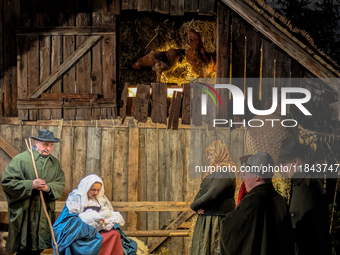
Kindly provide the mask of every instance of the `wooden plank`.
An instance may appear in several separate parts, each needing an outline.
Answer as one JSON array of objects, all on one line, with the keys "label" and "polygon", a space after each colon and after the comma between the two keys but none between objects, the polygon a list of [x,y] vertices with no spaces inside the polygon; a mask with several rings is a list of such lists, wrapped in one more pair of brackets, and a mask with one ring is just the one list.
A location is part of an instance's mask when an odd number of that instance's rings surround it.
[{"label": "wooden plank", "polygon": [[124,232],[127,236],[138,237],[184,237],[189,236],[189,231],[187,230],[144,230],[138,230],[130,231],[124,231]]},{"label": "wooden plank", "polygon": [[[147,175],[146,171],[147,167],[146,152],[146,134],[147,130],[145,129],[140,129],[139,132],[139,160],[138,158],[139,164],[139,173],[140,173],[138,181],[138,200],[141,201],[147,201],[147,196],[146,192],[147,188]],[[138,229],[143,230],[147,230],[147,212],[139,212],[138,211],[137,216]],[[145,242],[148,240],[145,238],[141,238],[141,241]]]},{"label": "wooden plank", "polygon": [[72,182],[72,187],[77,187],[80,181],[84,176],[85,178],[86,171],[85,173],[86,161],[87,140],[86,133],[86,128],[84,127],[76,127],[74,131],[74,142],[73,161]]},{"label": "wooden plank", "polygon": [[[92,83],[92,91],[90,92],[97,94],[103,94],[102,90],[103,76],[103,66],[102,47],[102,43],[99,43],[93,47],[92,50],[92,77],[91,75]],[[102,13],[100,12],[95,12],[97,13],[92,13],[92,20],[93,26],[98,26],[102,24]],[[92,119],[100,119],[101,110],[99,109],[92,109]]]},{"label": "wooden plank", "polygon": [[3,112],[5,117],[15,116],[13,114],[16,109],[17,87],[16,52],[17,48],[12,46],[16,45],[15,36],[13,31],[15,26],[18,25],[16,21],[18,17],[16,12],[18,0],[13,1],[5,1],[3,4],[3,50],[3,54],[4,60],[3,87]]},{"label": "wooden plank", "polygon": [[[184,173],[183,168],[184,168],[183,153],[183,145],[182,141],[183,133],[183,129],[178,131],[169,131],[170,139],[170,149],[171,153],[170,172],[170,191],[171,189],[170,198],[171,201],[184,201],[183,187],[184,185],[183,181],[184,177]],[[175,239],[170,239],[170,250],[175,254],[183,254],[183,250],[184,238],[177,238]],[[179,213],[173,212],[171,215],[171,219],[175,219]]]},{"label": "wooden plank", "polygon": [[178,130],[178,126],[180,114],[182,99],[182,92],[174,91],[174,92],[171,104],[170,110],[168,123],[168,127],[166,128],[171,129]]},{"label": "wooden plank", "polygon": [[214,11],[214,7],[215,1],[213,0],[205,0],[203,1],[199,1],[199,14],[209,15],[213,15]]},{"label": "wooden plank", "polygon": [[115,26],[109,26],[101,25],[93,27],[85,26],[79,25],[81,26],[55,27],[41,27],[27,28],[25,27],[16,29],[16,35],[21,36],[81,36],[102,35],[110,35],[115,34],[116,30]]},{"label": "wooden plank", "polygon": [[121,6],[122,10],[132,10],[137,9],[137,0],[122,0],[122,8]]},{"label": "wooden plank", "polygon": [[[37,36],[36,36],[29,37],[30,41],[28,42],[30,46],[30,48],[28,52],[29,65],[28,74],[29,79],[28,90],[28,95],[32,94],[39,85],[39,41]],[[29,113],[29,120],[37,120],[38,118],[38,111],[36,110],[30,110]]]},{"label": "wooden plank", "polygon": [[190,125],[190,83],[187,83],[183,84],[183,94],[182,111],[182,124],[185,124]]},{"label": "wooden plank", "polygon": [[[217,61],[217,78],[230,78],[230,37],[231,17],[229,9],[222,3],[218,1],[217,16],[217,53],[216,57]],[[230,114],[231,110],[231,106],[229,98],[229,91],[225,89],[217,89],[217,93],[218,93],[220,97],[222,102],[222,107],[219,103],[217,106],[217,119],[229,119]],[[225,83],[227,80],[229,84],[229,79],[217,79],[217,83]]]},{"label": "wooden plank", "polygon": [[222,0],[223,2],[242,17],[246,21],[256,28],[261,33],[289,55],[300,63],[316,76],[320,78],[335,90],[338,89],[335,79],[326,79],[329,78],[338,78],[340,75],[338,71],[336,71],[319,57],[315,51],[311,49],[290,34],[288,30],[283,28],[276,22],[272,24],[254,10],[261,12],[263,10],[255,7],[254,3],[247,1],[251,6],[243,1],[231,0]]},{"label": "wooden plank", "polygon": [[[128,201],[128,163],[129,141],[129,129],[115,129],[115,134],[114,155],[114,164],[113,162],[114,168],[113,175],[111,178],[113,185],[112,191],[113,195],[113,201]],[[122,216],[126,219],[127,218],[127,214],[123,212]],[[127,226],[124,226],[125,230]]]},{"label": "wooden plank", "polygon": [[[184,222],[191,217],[194,213],[195,212],[189,211],[188,212],[184,212],[179,215],[166,229],[167,230],[171,230],[176,229]],[[151,253],[160,245],[166,240],[166,237],[159,237],[155,238],[147,245],[150,253]]]},{"label": "wooden plank", "polygon": [[192,82],[191,83],[191,90],[192,98],[190,107],[190,111],[192,123],[195,126],[200,126],[202,125],[202,121],[201,100],[202,90],[198,89],[196,84]]},{"label": "wooden plank", "polygon": [[170,0],[170,15],[175,16],[184,16],[184,0]]},{"label": "wooden plank", "polygon": [[197,0],[184,0],[184,11],[187,12],[198,12],[199,8],[199,1]]},{"label": "wooden plank", "polygon": [[[128,201],[130,202],[134,202],[138,201],[138,177],[139,173],[138,164],[138,160],[139,152],[138,154],[139,146],[139,132],[138,128],[134,127],[130,127],[129,130],[129,147],[128,180]],[[133,231],[137,230],[137,213],[135,212],[130,212],[129,211],[127,220],[128,224],[128,228],[126,229]]]},{"label": "wooden plank", "polygon": [[[87,52],[79,61],[76,65],[76,93],[91,93],[91,52]],[[82,26],[90,24],[90,17],[88,13],[78,13],[76,19],[76,25]],[[91,119],[91,109],[76,109],[76,119],[83,120],[87,120]],[[89,38],[86,36],[76,36],[76,48],[80,47]]]},{"label": "wooden plank", "polygon": [[[5,144],[5,142],[9,144],[12,144],[12,130],[10,125],[1,125],[0,128],[0,132],[2,140],[6,141],[4,142],[1,143],[4,144]],[[1,179],[4,172],[6,167],[7,167],[11,160],[11,158],[7,153],[7,152],[1,149],[0,150],[0,173]],[[1,188],[0,190],[0,201],[6,201],[6,198],[5,194]],[[15,153],[13,149],[10,149],[11,145],[7,146],[6,147],[7,151],[9,151],[10,152],[13,157]],[[7,202],[5,202],[6,204],[7,206]],[[7,212],[7,211],[8,210],[4,211]]]},{"label": "wooden plank", "polygon": [[[115,210],[121,212],[135,212],[133,211],[139,212],[152,211],[156,212],[161,211],[165,212],[168,211],[180,211],[185,213],[193,213],[192,211],[188,211],[191,203],[187,202],[172,202],[174,201],[160,202],[143,201],[137,202],[126,202],[110,201],[114,209]],[[0,212],[7,212],[8,206],[7,201],[0,200]],[[65,205],[65,201],[56,201],[56,212],[61,212]],[[167,230],[176,229],[174,228],[170,228]],[[181,226],[184,220],[179,226]]]},{"label": "wooden plank", "polygon": [[[103,73],[104,71],[103,80],[103,93],[104,97],[112,99],[112,103],[116,103],[116,81],[117,77],[116,70],[116,35],[105,35],[102,41],[103,55]],[[111,119],[111,117],[116,118],[115,114],[114,109],[106,109],[106,116],[102,116],[103,118],[107,118]],[[105,24],[110,24],[115,25],[115,21],[111,14],[107,14],[104,18],[105,18]]]},{"label": "wooden plank", "polygon": [[[72,67],[69,71],[64,74],[63,79],[63,92],[66,93],[74,93],[76,92],[75,83],[76,85],[75,67]],[[64,36],[63,41],[63,62],[67,59],[74,53],[76,45],[76,40],[75,36]],[[64,27],[71,26],[75,26],[76,24],[75,14],[76,4],[75,0],[71,0],[69,4],[65,5],[67,6],[67,13],[65,14],[65,18],[67,18],[64,22]],[[63,112],[63,118],[67,120],[75,120],[75,118],[76,110],[70,109],[64,109]]]},{"label": "wooden plank", "polygon": [[167,124],[167,88],[166,84],[160,83],[151,83],[152,90],[151,109],[151,118],[154,123],[160,123]]},{"label": "wooden plank", "polygon": [[[39,84],[41,84],[48,77],[49,77],[51,70],[51,37],[49,36],[39,36],[39,53],[40,57],[39,61],[40,69]],[[49,109],[43,109],[38,111],[38,118],[44,120],[51,119],[51,110]],[[49,18],[47,14],[40,13],[39,15],[38,13],[39,25],[40,27],[45,26],[48,21]]]},{"label": "wooden plank", "polygon": [[157,12],[164,14],[169,14],[169,9],[170,7],[169,0],[153,0],[152,3],[152,9]]},{"label": "wooden plank", "polygon": [[272,104],[272,88],[274,85],[274,55],[275,49],[273,44],[264,39],[262,39],[262,51],[263,57],[262,72],[263,80],[262,78],[261,99],[261,109],[266,110],[271,108]]},{"label": "wooden plank", "polygon": [[[245,59],[245,25],[239,16],[233,14],[232,19],[232,39],[231,37],[232,43],[232,84],[240,88],[244,92]],[[244,116],[232,116],[234,122],[241,122]],[[233,101],[233,97],[231,100]]]},{"label": "wooden plank", "polygon": [[[27,97],[28,89],[28,51],[27,38],[25,37],[17,37],[17,42],[18,48],[17,46],[18,57],[17,64],[18,86],[18,98],[25,98]],[[18,110],[18,116],[20,120],[28,120],[28,110]]]},{"label": "wooden plank", "polygon": [[17,105],[18,109],[28,109],[26,110],[31,109],[58,109],[62,108],[63,101],[61,100],[51,100],[53,99],[45,100],[32,100],[22,99],[18,99]]},{"label": "wooden plank", "polygon": [[[61,64],[63,61],[62,51],[63,49],[63,36],[51,36],[52,43],[51,62],[51,72],[55,71]],[[61,93],[62,89],[62,79],[60,79],[51,89],[52,94],[53,93]],[[62,117],[62,110],[56,109],[52,110],[51,111],[51,119],[61,119]],[[60,14],[57,21],[58,25],[62,25],[63,14]]]},{"label": "wooden plank", "polygon": [[10,145],[12,144],[9,144],[1,135],[0,137],[0,145],[1,149],[3,149],[8,155],[9,156],[12,158],[18,154],[20,153]]},{"label": "wooden plank", "polygon": [[[291,82],[289,78],[291,74],[290,75],[291,67],[291,58],[284,53],[281,52],[277,49],[275,49],[275,55],[274,55],[276,63],[275,66],[275,85],[278,89],[278,103],[277,110],[281,112],[281,87],[289,87],[291,86]],[[290,105],[287,105],[287,112],[289,115],[290,111]],[[290,97],[290,93],[286,96]]]},{"label": "wooden plank", "polygon": [[127,111],[128,95],[128,83],[125,83],[121,96],[121,102],[123,102],[123,106],[121,106],[120,111],[120,116],[122,119],[122,124],[123,124],[127,115]]},{"label": "wooden plank", "polygon": [[[39,97],[42,93],[56,82],[65,73],[74,65],[75,65],[77,61],[87,53],[93,45],[94,45],[102,38],[99,36],[91,36],[61,65],[41,84],[27,97],[31,98],[35,98]],[[65,92],[69,93],[69,90]]]},{"label": "wooden plank", "polygon": [[150,0],[138,0],[137,9],[139,11],[151,11],[152,9],[152,1]]},{"label": "wooden plank", "polygon": [[[146,182],[147,186],[146,195],[148,201],[158,201],[158,183],[159,179],[158,160],[158,150],[159,152],[158,143],[158,129],[148,129],[146,135],[146,161],[147,159]],[[159,212],[148,212],[148,230],[155,230],[159,228]]]},{"label": "wooden plank", "polygon": [[150,96],[150,85],[138,84],[137,87],[137,92],[135,102],[135,109],[134,116],[137,121],[146,123],[147,119],[149,106]]},{"label": "wooden plank", "polygon": [[100,96],[97,94],[86,94],[68,93],[45,93],[41,94],[41,99],[96,99]]},{"label": "wooden plank", "polygon": [[91,127],[87,128],[87,145],[86,168],[86,172],[85,170],[86,175],[91,174],[99,174],[100,172],[100,167],[101,139],[102,141],[101,133],[102,129],[100,128]]},{"label": "wooden plank", "polygon": [[[101,175],[100,175],[103,181],[104,185],[105,194],[110,201],[112,200],[113,196],[113,191],[112,193],[113,187],[113,177],[114,163],[113,159],[114,147],[114,129],[110,128],[103,128],[102,130],[101,155],[101,160],[100,164],[101,168]],[[113,208],[117,210],[115,207]]]},{"label": "wooden plank", "polygon": [[[4,1],[0,0],[0,50],[0,77],[5,77],[4,76],[4,36],[3,31],[4,33],[3,22],[3,15],[4,17],[3,8],[3,2]],[[3,117],[4,115],[3,106],[4,94],[3,96],[4,88],[4,79],[2,78],[0,80],[0,116]]]},{"label": "wooden plank", "polygon": [[[255,31],[252,27],[246,26],[246,38],[247,42],[246,47],[246,87],[252,87],[253,91],[253,105],[256,109],[260,109],[260,80],[256,77],[260,77],[261,55],[261,38],[257,31]],[[253,115],[250,112],[246,106],[245,116],[247,120],[252,119]]]},{"label": "wooden plank", "polygon": [[[159,197],[159,201],[171,201],[170,195],[171,191],[170,176],[170,164],[171,158],[170,143],[170,139],[169,132],[164,129],[158,129],[158,147],[163,149],[158,150],[158,158],[159,180],[158,185],[159,183],[158,191]],[[159,229],[164,229],[164,226],[168,226],[170,224],[171,216],[171,212],[159,212]]]}]

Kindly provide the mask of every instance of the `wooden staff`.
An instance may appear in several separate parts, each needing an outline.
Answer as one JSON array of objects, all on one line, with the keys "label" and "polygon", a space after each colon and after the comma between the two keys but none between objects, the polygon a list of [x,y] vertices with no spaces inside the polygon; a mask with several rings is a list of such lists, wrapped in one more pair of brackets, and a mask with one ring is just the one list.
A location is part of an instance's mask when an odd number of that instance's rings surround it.
[{"label": "wooden staff", "polygon": [[[47,211],[47,209],[42,191],[40,189],[40,196],[43,207],[44,212],[46,216],[50,229],[51,230],[52,238],[55,248],[56,254],[59,255],[57,242],[56,242],[53,230],[51,221]],[[28,151],[30,152],[33,165],[35,173],[37,179],[39,179],[39,178],[36,166],[33,152],[32,147],[31,138],[29,138],[25,140],[25,141]]]}]

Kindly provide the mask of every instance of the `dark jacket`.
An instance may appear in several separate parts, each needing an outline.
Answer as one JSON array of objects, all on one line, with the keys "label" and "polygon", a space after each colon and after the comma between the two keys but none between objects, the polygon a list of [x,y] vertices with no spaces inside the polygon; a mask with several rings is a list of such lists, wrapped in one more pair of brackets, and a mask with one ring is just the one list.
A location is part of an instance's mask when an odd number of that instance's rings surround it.
[{"label": "dark jacket", "polygon": [[316,254],[329,255],[331,254],[331,246],[329,234],[328,209],[325,191],[321,182],[319,179],[315,179],[306,173],[297,173],[294,177],[301,177],[292,179],[292,185],[289,206],[292,222],[294,234],[294,238],[296,251],[296,255],[318,255]]},{"label": "dark jacket", "polygon": [[201,184],[200,189],[194,200],[194,201],[191,205],[191,209],[195,211],[202,209],[205,211],[203,216],[220,215],[224,215],[231,211],[235,208],[234,194],[235,190],[235,176],[233,173],[221,172],[215,172],[206,177]]},{"label": "dark jacket", "polygon": [[[39,190],[32,190],[33,182],[36,178],[29,151],[26,151],[14,157],[10,163],[6,168],[1,181],[2,187],[6,195],[8,203],[9,231],[8,239],[6,245],[6,249],[9,254],[15,253],[18,249],[27,250],[43,250],[51,247],[51,235],[48,223],[44,213],[40,198]],[[64,189],[65,181],[64,174],[57,159],[53,156],[43,157],[37,152],[33,150],[38,173],[39,177],[44,180],[51,189],[49,193],[44,192],[44,196],[48,212],[53,224],[55,217],[55,200],[60,198]]]},{"label": "dark jacket", "polygon": [[235,210],[229,213],[221,222],[221,255],[293,255],[294,251],[291,222],[287,205],[285,200],[274,189],[271,183],[259,185],[253,188],[238,205]]}]

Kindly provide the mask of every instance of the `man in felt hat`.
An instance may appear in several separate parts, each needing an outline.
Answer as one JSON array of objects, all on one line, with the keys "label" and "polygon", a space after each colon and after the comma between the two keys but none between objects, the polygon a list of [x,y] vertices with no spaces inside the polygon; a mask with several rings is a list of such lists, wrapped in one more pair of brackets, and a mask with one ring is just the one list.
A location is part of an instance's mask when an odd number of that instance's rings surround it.
[{"label": "man in felt hat", "polygon": [[221,255],[274,255],[294,255],[294,251],[291,222],[287,205],[283,197],[276,192],[272,184],[271,179],[273,175],[272,167],[274,167],[274,163],[272,158],[267,152],[259,152],[249,157],[240,170],[243,181],[248,192],[238,205],[235,210],[227,214],[221,223]]},{"label": "man in felt hat", "polygon": [[9,254],[13,254],[17,251],[17,255],[24,254],[39,254],[45,249],[51,248],[51,235],[49,226],[41,204],[40,191],[43,191],[45,201],[50,218],[53,224],[55,217],[55,200],[59,199],[63,192],[65,184],[64,172],[61,170],[59,161],[49,153],[52,152],[54,143],[60,142],[60,139],[54,137],[53,132],[46,130],[40,130],[38,135],[31,138],[35,139],[35,145],[33,149],[33,153],[39,178],[36,178],[30,152],[27,150],[13,158],[10,163],[6,168],[1,180],[2,186],[7,198],[8,204],[9,232],[6,245],[6,249]]},{"label": "man in felt hat", "polygon": [[313,255],[319,254],[328,255],[332,254],[329,234],[328,209],[325,190],[321,181],[313,176],[313,172],[308,171],[309,168],[306,169],[303,154],[306,149],[296,139],[289,137],[283,141],[280,150],[279,159],[279,163],[283,165],[287,170],[286,174],[291,180],[291,189],[289,207],[292,223],[294,236],[295,250],[295,255]]}]

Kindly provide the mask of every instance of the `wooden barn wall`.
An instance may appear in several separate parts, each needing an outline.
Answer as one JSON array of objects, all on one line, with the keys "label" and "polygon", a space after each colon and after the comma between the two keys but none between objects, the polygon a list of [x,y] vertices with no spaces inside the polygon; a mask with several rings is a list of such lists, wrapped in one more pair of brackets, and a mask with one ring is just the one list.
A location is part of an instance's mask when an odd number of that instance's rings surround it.
[{"label": "wooden barn wall", "polygon": [[[57,137],[61,137],[62,142],[55,144],[52,154],[59,159],[66,178],[65,196],[76,187],[81,179],[88,174],[95,173],[103,178],[106,196],[112,201],[134,201],[134,198],[128,199],[131,193],[137,194],[136,201],[193,201],[202,179],[191,179],[188,171],[190,162],[190,136],[193,146],[202,148],[201,152],[194,156],[195,161],[200,163],[205,162],[205,149],[212,141],[220,139],[228,144],[233,161],[237,162],[239,157],[245,154],[244,143],[244,129],[238,129],[231,131],[227,129],[217,131],[210,131],[203,129],[192,131],[188,129],[181,129],[177,131],[160,128],[140,128],[132,127],[128,128],[78,127],[11,125],[0,125],[0,135],[8,141],[19,153],[26,149],[24,138],[36,135],[39,129],[48,129],[54,132]],[[137,217],[137,230],[150,230],[161,229],[179,215],[175,212],[138,212]],[[171,237],[161,247],[167,247],[172,254],[188,254],[191,238]],[[2,150],[0,150],[0,179],[11,158]],[[127,223],[124,229],[132,227],[133,222],[127,217],[127,213],[122,213]],[[137,187],[128,181],[136,173],[138,183]],[[0,193],[0,201],[5,201],[6,199],[1,188]],[[134,159],[139,166],[137,169],[131,164]],[[146,242],[146,238],[140,238]]]},{"label": "wooden barn wall", "polygon": [[[68,0],[54,1],[32,0],[0,0],[0,117],[18,117],[17,98],[23,98],[29,94],[78,48],[88,36],[42,36],[38,35],[22,36],[16,36],[16,29],[24,27],[29,28],[45,28],[54,27],[115,25],[115,15],[120,13],[120,0]],[[116,67],[115,45],[116,41],[115,35],[107,35],[60,80],[48,91],[53,92],[101,93],[110,96],[115,95]],[[62,117],[61,109],[51,109],[47,110],[33,110],[31,119],[57,119]],[[66,118],[72,119],[81,118],[87,114],[82,108],[79,114],[72,112],[77,110],[65,110]],[[111,108],[106,111],[92,114],[97,118],[112,118]],[[22,57],[17,59],[17,54]],[[17,82],[19,82],[19,90],[17,86]],[[19,81],[17,75],[19,71]]]},{"label": "wooden barn wall", "polygon": [[[270,109],[272,102],[272,87],[280,88],[283,84],[281,78],[302,78],[306,77],[310,78],[315,77],[300,64],[284,52],[263,36],[237,14],[228,8],[224,3],[218,2],[217,15],[217,77],[222,78],[229,78],[232,84],[237,85],[243,92],[245,87],[253,87],[254,105],[255,109]],[[218,92],[223,102],[227,102],[227,106],[217,110],[217,116],[222,116],[231,115],[232,98],[229,100],[229,92],[224,89],[218,89]],[[311,91],[313,95],[320,94],[321,90],[306,84],[294,84],[294,86],[300,86],[305,87]],[[254,82],[250,78],[262,78],[262,83]],[[250,113],[246,113],[247,120],[251,117]],[[244,77],[249,79],[244,82]],[[264,78],[274,78],[275,82],[271,79]]]}]

